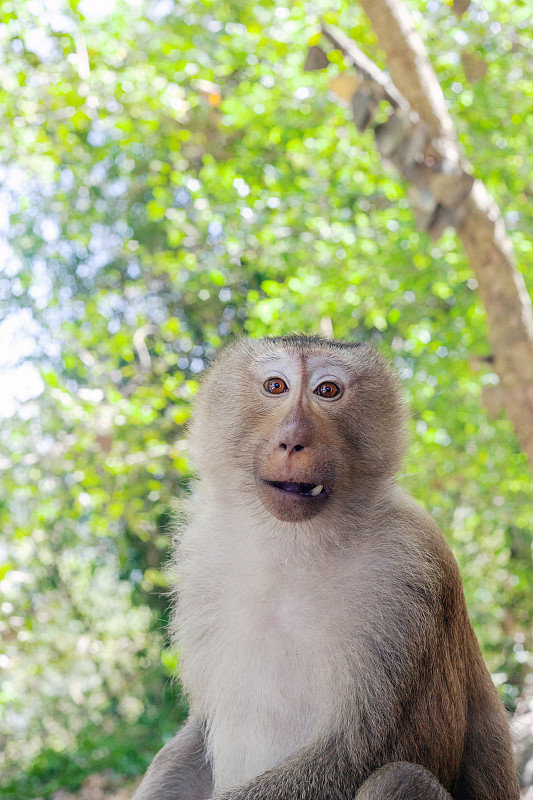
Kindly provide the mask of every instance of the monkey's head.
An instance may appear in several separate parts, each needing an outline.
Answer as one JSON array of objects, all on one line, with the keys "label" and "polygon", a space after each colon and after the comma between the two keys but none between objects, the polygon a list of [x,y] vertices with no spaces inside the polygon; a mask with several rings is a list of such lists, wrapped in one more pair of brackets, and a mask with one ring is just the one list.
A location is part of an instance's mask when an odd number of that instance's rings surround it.
[{"label": "monkey's head", "polygon": [[191,449],[200,476],[218,492],[235,494],[236,498],[251,492],[268,512],[280,520],[298,522],[319,514],[326,506],[345,505],[348,498],[362,496],[393,476],[399,466],[406,447],[405,409],[396,375],[383,357],[367,344],[346,343],[305,336],[285,336],[256,340],[240,340],[221,351],[206,376],[198,396],[191,429]]}]

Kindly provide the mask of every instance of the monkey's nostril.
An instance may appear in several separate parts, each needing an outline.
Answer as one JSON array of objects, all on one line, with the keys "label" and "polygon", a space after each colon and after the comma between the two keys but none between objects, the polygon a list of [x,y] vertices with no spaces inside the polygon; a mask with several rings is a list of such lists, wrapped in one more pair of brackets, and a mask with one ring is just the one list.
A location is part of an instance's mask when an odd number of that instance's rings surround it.
[{"label": "monkey's nostril", "polygon": [[279,447],[282,451],[287,451],[288,449],[291,453],[292,451],[299,452],[306,448],[305,447],[305,446],[301,444],[297,444],[292,447],[292,445],[288,445],[285,443],[281,443],[280,442]]}]

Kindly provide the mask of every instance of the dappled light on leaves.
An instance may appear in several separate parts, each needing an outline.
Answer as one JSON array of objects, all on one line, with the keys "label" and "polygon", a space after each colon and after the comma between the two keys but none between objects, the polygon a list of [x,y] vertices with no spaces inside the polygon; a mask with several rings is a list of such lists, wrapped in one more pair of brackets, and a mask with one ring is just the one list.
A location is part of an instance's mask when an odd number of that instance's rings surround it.
[{"label": "dappled light on leaves", "polygon": [[[0,31],[0,97],[4,119],[0,134],[0,382],[2,389],[0,448],[0,666],[3,675],[0,705],[0,773],[17,800],[79,783],[85,774],[110,764],[127,773],[140,773],[154,751],[172,735],[183,713],[169,678],[179,656],[163,647],[169,578],[164,571],[174,519],[180,515],[192,469],[183,436],[199,379],[219,346],[231,336],[330,331],[338,338],[364,338],[378,344],[398,368],[412,407],[412,441],[401,479],[444,529],[462,566],[468,604],[487,658],[510,706],[522,687],[530,653],[531,476],[495,397],[498,380],[490,361],[483,310],[469,266],[450,230],[436,243],[418,229],[398,176],[384,167],[371,132],[358,133],[353,124],[345,63],[340,52],[314,53],[315,67],[303,71],[308,49],[317,46],[320,21],[341,27],[379,62],[374,37],[356,3],[303,3],[171,2],[24,2],[3,4]],[[416,21],[426,40],[463,144],[503,210],[521,267],[531,283],[531,126],[530,22],[518,4],[456,4],[460,20],[445,3],[418,3]],[[381,127],[381,148],[394,147],[398,124],[381,107],[364,109],[363,96],[357,108]]]}]

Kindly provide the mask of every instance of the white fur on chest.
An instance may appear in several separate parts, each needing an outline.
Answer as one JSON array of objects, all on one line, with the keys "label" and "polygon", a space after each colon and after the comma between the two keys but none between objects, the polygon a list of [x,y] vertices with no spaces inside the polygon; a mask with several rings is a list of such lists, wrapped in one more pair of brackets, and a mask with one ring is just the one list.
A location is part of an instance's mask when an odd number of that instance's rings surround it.
[{"label": "white fur on chest", "polygon": [[265,553],[259,530],[235,547],[229,547],[220,539],[203,552],[196,547],[184,558],[180,610],[180,636],[182,652],[182,676],[193,710],[207,720],[209,749],[216,791],[238,785],[279,763],[330,728],[336,711],[334,699],[345,696],[348,669],[346,663],[331,654],[340,651],[334,645],[353,618],[353,605],[347,606],[346,597],[331,565],[308,567],[304,563],[286,562],[276,546]]}]

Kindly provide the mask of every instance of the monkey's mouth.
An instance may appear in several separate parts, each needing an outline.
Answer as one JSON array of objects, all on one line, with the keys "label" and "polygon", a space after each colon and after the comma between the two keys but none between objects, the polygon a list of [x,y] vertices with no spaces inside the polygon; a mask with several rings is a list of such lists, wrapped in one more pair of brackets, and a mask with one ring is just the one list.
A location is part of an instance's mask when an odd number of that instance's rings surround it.
[{"label": "monkey's mouth", "polygon": [[321,512],[328,503],[332,490],[332,484],[327,485],[321,482],[278,481],[259,478],[258,482],[259,496],[267,511],[281,521],[292,522],[299,522],[310,519]]},{"label": "monkey's mouth", "polygon": [[331,492],[331,488],[321,484],[306,483],[279,481],[271,481],[265,480],[264,483],[282,492],[302,497],[315,498],[326,498]]}]

